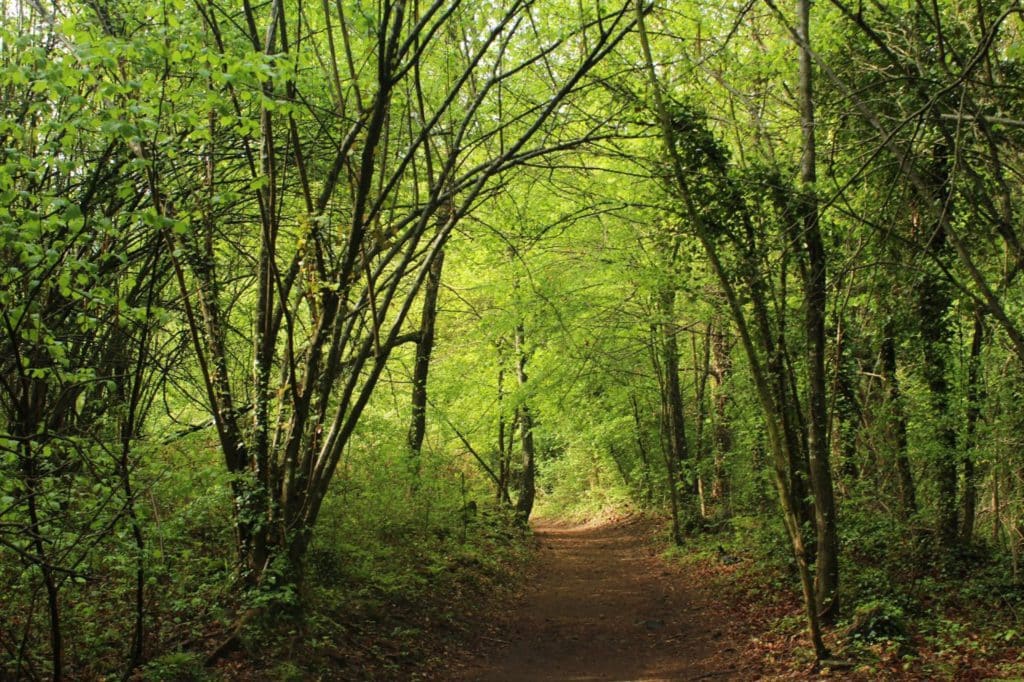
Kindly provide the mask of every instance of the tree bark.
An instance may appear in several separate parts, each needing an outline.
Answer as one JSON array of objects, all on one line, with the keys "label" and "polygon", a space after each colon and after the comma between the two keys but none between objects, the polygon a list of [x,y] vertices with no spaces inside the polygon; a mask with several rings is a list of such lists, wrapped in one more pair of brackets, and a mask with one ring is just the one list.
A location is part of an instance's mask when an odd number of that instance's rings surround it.
[{"label": "tree bark", "polygon": [[889,319],[884,328],[881,355],[881,373],[885,382],[889,415],[888,439],[893,447],[900,499],[901,514],[904,521],[911,519],[917,512],[916,490],[908,455],[907,420],[904,410],[899,382],[897,375],[897,360],[895,344],[895,332],[893,323]]},{"label": "tree bark", "polygon": [[47,597],[47,605],[52,679],[57,682],[63,679],[63,638],[61,624],[59,594],[59,584],[43,541],[44,535],[37,500],[42,498],[42,478],[38,471],[38,459],[34,450],[31,431],[16,428],[15,435],[19,441],[18,454],[22,471],[32,544],[37,557],[37,565],[42,575]]},{"label": "tree bark", "polygon": [[509,488],[511,469],[511,454],[512,446],[511,437],[506,442],[506,432],[515,430],[509,428],[504,411],[505,393],[504,386],[505,370],[501,366],[498,373],[498,427],[497,432],[498,460],[497,464],[498,476],[496,483],[496,501],[500,504],[507,504],[511,506]]},{"label": "tree bark", "polygon": [[974,459],[976,442],[976,429],[980,414],[981,388],[980,384],[981,358],[985,335],[984,320],[980,311],[975,311],[973,333],[967,372],[967,404],[964,446],[963,494],[961,507],[962,523],[959,540],[965,545],[970,544],[973,539],[977,502],[977,490],[976,471]]},{"label": "tree bark", "polygon": [[702,337],[703,342],[699,350],[695,334],[691,339],[694,370],[697,374],[695,384],[695,400],[697,411],[694,439],[694,469],[701,519],[706,520],[708,516],[707,496],[701,470],[709,449],[706,444],[705,425],[708,420],[709,412],[707,404],[707,393],[708,381],[711,374],[711,361],[712,323],[709,322]]},{"label": "tree bark", "polygon": [[673,443],[672,426],[670,415],[671,409],[669,403],[666,371],[664,365],[664,352],[665,340],[663,336],[663,325],[652,323],[650,327],[651,335],[650,351],[652,366],[658,381],[659,389],[658,393],[660,404],[659,429],[661,450],[666,472],[666,488],[670,505],[673,541],[678,547],[683,544],[682,526],[680,520],[681,515],[680,490]]},{"label": "tree bark", "polygon": [[817,612],[824,624],[834,623],[839,614],[838,586],[839,582],[838,545],[833,488],[827,439],[828,423],[825,365],[826,255],[820,229],[819,210],[815,193],[816,176],[815,123],[812,68],[809,32],[810,0],[797,0],[798,32],[801,42],[799,53],[799,84],[803,153],[801,163],[801,180],[803,187],[803,236],[805,243],[806,261],[804,272],[806,355],[808,379],[808,403],[807,446],[811,485],[814,497],[817,554],[815,576],[815,595]]},{"label": "tree bark", "polygon": [[[938,497],[938,536],[943,549],[950,550],[955,546],[959,538],[957,497],[958,485],[956,432],[950,407],[950,385],[947,374],[951,332],[948,317],[952,302],[949,286],[941,274],[930,267],[924,274],[918,288],[917,310],[924,360],[922,373],[929,390],[929,400],[935,422],[934,430],[939,451],[935,468]],[[948,162],[946,150],[940,144],[933,152],[933,170],[932,174],[934,201],[942,202],[947,220],[949,207],[943,196],[948,182]],[[925,241],[924,247],[939,263],[946,259],[947,249],[945,219],[929,225],[921,236]],[[915,219],[921,229],[926,227],[919,219]]]},{"label": "tree bark", "polygon": [[[661,365],[664,379],[663,388],[664,422],[668,450],[666,454],[669,462],[670,484],[675,492],[680,514],[680,532],[688,530],[695,521],[694,506],[694,487],[688,472],[691,466],[685,429],[685,418],[679,374],[679,352],[676,331],[674,327],[675,313],[675,291],[667,287],[660,295],[659,302],[661,321],[659,326],[661,358]],[[681,536],[676,540],[681,542]]]},{"label": "tree bark", "polygon": [[646,442],[643,433],[643,426],[638,401],[635,395],[631,395],[630,399],[634,421],[635,429],[635,438],[639,457],[641,461],[642,471],[641,482],[642,488],[641,493],[645,502],[648,507],[653,504],[653,489],[650,459]]},{"label": "tree bark", "polygon": [[688,217],[727,302],[747,357],[757,393],[765,414],[765,428],[773,459],[774,477],[782,510],[782,514],[797,566],[809,635],[818,661],[822,660],[829,654],[824,642],[815,602],[813,582],[808,561],[808,553],[796,507],[797,503],[790,485],[789,471],[791,456],[782,432],[781,421],[782,409],[776,403],[769,375],[754,344],[754,336],[749,326],[741,299],[720,256],[716,239],[712,236],[692,193],[686,166],[677,149],[677,139],[657,74],[645,26],[643,4],[638,2],[635,6],[638,31],[648,80],[652,89],[665,149],[672,163],[673,180]]},{"label": "tree bark", "polygon": [[729,483],[725,464],[733,450],[733,435],[728,413],[729,394],[725,386],[732,372],[732,363],[724,332],[715,325],[711,328],[712,374],[715,384],[713,395],[715,415],[713,433],[715,446],[714,457],[714,479],[712,489],[712,497],[728,515],[730,509],[729,500]]},{"label": "tree bark", "polygon": [[424,288],[424,298],[416,346],[411,403],[412,411],[408,439],[411,472],[414,478],[414,486],[419,478],[422,464],[421,453],[426,428],[427,388],[431,357],[434,345],[438,297],[445,252],[441,250],[431,264]]},{"label": "tree bark", "polygon": [[[517,412],[523,459],[523,474],[519,497],[516,506],[516,513],[523,524],[527,523],[533,508],[536,492],[536,459],[533,432],[533,418],[527,402],[523,399],[520,403]],[[516,328],[515,335],[515,349],[517,360],[517,373],[518,383],[521,390],[527,386],[528,378],[525,370],[527,359],[524,348],[525,342],[525,333],[523,324],[519,324]]]}]

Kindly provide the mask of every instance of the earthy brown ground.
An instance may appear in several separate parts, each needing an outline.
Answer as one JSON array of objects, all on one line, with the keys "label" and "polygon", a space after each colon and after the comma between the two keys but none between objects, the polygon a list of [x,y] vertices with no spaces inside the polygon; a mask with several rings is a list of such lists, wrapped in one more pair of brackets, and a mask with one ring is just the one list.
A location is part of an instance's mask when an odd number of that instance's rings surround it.
[{"label": "earthy brown ground", "polygon": [[1016,640],[1004,636],[981,639],[973,629],[938,639],[935,634],[913,633],[907,641],[851,645],[840,628],[827,634],[825,641],[842,663],[815,672],[792,576],[781,576],[747,552],[723,562],[713,553],[714,537],[692,542],[690,556],[664,561],[660,556],[668,544],[663,522],[636,519],[574,527],[538,523],[529,562],[504,554],[500,571],[466,560],[463,575],[447,572],[448,579],[414,600],[367,603],[362,611],[343,601],[337,614],[324,610],[318,618],[329,624],[329,635],[291,637],[287,651],[264,645],[258,630],[215,667],[214,678],[242,682],[274,682],[295,677],[299,669],[307,680],[554,682],[689,680],[839,680],[875,681],[1024,679],[1024,658]]},{"label": "earthy brown ground", "polygon": [[698,584],[685,568],[669,565],[659,557],[659,544],[652,539],[653,527],[648,521],[631,521],[569,528],[547,523],[536,524],[537,558],[521,597],[488,628],[482,628],[468,662],[444,675],[443,679],[505,682],[746,679],[758,678],[756,671],[745,668],[738,651],[745,646],[733,638],[743,636],[724,614],[718,613],[708,587]]}]

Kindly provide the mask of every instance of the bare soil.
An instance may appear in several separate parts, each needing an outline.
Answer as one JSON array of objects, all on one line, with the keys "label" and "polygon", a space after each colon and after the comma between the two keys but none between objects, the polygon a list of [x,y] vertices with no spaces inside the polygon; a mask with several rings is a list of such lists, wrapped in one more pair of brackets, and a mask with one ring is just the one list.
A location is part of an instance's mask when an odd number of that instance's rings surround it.
[{"label": "bare soil", "polygon": [[693,570],[667,563],[660,556],[662,546],[655,538],[657,524],[637,519],[604,524],[568,527],[542,522],[535,524],[536,558],[521,596],[503,612],[491,614],[487,623],[477,627],[467,658],[441,679],[513,682],[576,681],[633,681],[731,679],[753,679],[760,676],[754,667],[745,665],[740,653],[750,637],[733,614],[722,613],[706,580]]}]

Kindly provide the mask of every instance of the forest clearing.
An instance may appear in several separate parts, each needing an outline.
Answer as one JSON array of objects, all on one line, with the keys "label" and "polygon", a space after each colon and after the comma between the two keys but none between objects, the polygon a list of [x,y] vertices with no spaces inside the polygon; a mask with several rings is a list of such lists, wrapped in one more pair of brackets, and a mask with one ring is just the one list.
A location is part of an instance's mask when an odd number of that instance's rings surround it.
[{"label": "forest clearing", "polygon": [[1024,12],[1019,0],[729,0],[0,0],[0,680],[811,679],[1024,679]]}]

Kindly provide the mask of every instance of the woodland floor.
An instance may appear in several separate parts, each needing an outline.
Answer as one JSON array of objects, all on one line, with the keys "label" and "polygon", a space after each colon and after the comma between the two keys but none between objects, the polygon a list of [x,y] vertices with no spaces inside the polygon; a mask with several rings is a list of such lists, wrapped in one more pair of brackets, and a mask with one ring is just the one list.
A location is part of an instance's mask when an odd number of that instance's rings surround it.
[{"label": "woodland floor", "polygon": [[903,641],[848,648],[839,630],[830,631],[826,643],[846,665],[814,671],[797,597],[745,555],[722,562],[712,549],[694,544],[687,554],[666,559],[665,522],[634,516],[616,521],[573,526],[549,522],[536,522],[528,561],[522,556],[485,580],[477,571],[475,580],[453,579],[408,604],[392,601],[364,614],[347,607],[331,622],[330,634],[319,647],[298,646],[283,664],[272,656],[259,656],[259,647],[234,652],[217,666],[218,677],[236,682],[282,680],[429,680],[441,682],[638,682],[702,680],[849,680],[859,682],[929,680],[971,681],[1024,678],[1024,656],[1011,640],[978,630],[984,618],[968,611],[940,610],[946,624],[963,621],[966,629],[948,638],[917,631]]},{"label": "woodland floor", "polygon": [[545,681],[753,679],[760,673],[739,654],[751,636],[732,614],[722,613],[708,582],[681,564],[669,564],[660,557],[663,545],[655,540],[653,524],[639,519],[621,522],[571,527],[542,522],[535,524],[536,558],[521,594],[508,610],[492,615],[487,624],[477,629],[478,637],[469,643],[470,657],[439,679],[541,682]]}]

